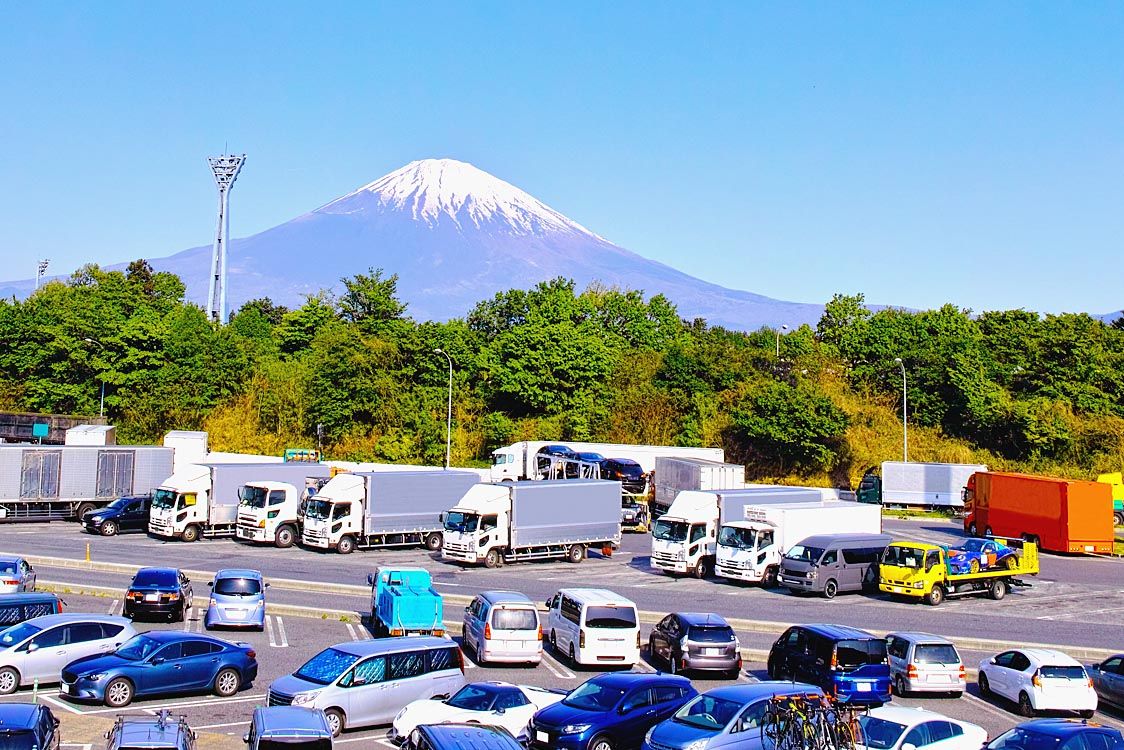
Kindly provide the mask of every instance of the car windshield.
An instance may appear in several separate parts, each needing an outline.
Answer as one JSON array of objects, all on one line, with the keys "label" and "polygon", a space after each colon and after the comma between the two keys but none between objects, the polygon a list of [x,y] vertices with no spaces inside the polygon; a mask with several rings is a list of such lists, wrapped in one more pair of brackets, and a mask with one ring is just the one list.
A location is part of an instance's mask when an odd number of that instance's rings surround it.
[{"label": "car windshield", "polygon": [[260,509],[265,507],[268,496],[268,490],[262,487],[248,486],[249,485],[239,488],[240,506],[244,507]]},{"label": "car windshield", "polygon": [[1058,679],[1077,680],[1086,681],[1088,677],[1083,667],[1075,665],[1073,666],[1055,666],[1043,665],[1039,669],[1040,676],[1044,678]]},{"label": "car windshield", "polygon": [[307,518],[315,520],[327,520],[330,516],[332,504],[329,500],[323,500],[311,499],[306,503],[304,513]]},{"label": "car windshield", "polygon": [[987,540],[976,538],[970,538],[964,540],[962,544],[958,545],[959,549],[969,552],[974,552],[978,553],[982,551],[987,543]]},{"label": "car windshield", "polygon": [[636,611],[634,607],[623,605],[589,606],[586,611],[585,627],[612,628],[634,628],[637,624]]},{"label": "car windshield", "polygon": [[0,648],[8,648],[23,641],[41,631],[41,628],[29,622],[24,622],[8,628],[0,632]]},{"label": "car windshield", "polygon": [[165,510],[174,508],[176,503],[177,493],[171,490],[163,489],[157,489],[154,493],[152,501],[152,508]]},{"label": "car windshield", "polygon": [[952,644],[918,644],[915,648],[914,659],[917,663],[928,664],[958,664],[960,659],[956,650]]},{"label": "car windshield", "polygon": [[14,575],[17,571],[17,563],[13,561],[4,561],[0,563],[0,575]]},{"label": "car windshield", "polygon": [[445,514],[444,528],[449,531],[453,531],[463,533],[470,533],[476,531],[479,523],[479,515],[471,513],[465,513],[457,511],[451,511]]},{"label": "car windshield", "polygon": [[221,578],[216,581],[213,587],[213,592],[220,595],[231,596],[239,596],[256,595],[261,593],[262,589],[260,581],[254,578],[242,578],[231,577],[227,578]]},{"label": "car windshield", "polygon": [[298,678],[321,685],[327,685],[335,680],[355,663],[359,657],[333,648],[329,648],[321,652],[305,663],[294,675]]},{"label": "car windshield", "polygon": [[107,505],[106,508],[116,510],[122,510],[129,505],[133,498],[123,497],[115,500]]},{"label": "car windshield", "polygon": [[1021,727],[1016,727],[1001,735],[986,746],[987,750],[1055,750],[1061,742],[1061,738],[1053,735],[1038,732]]},{"label": "car windshield", "polygon": [[809,563],[817,563],[824,553],[824,548],[822,548],[797,544],[786,553],[785,558],[791,560]]},{"label": "car windshield", "polygon": [[115,651],[116,655],[124,659],[132,661],[142,661],[150,655],[163,644],[161,642],[144,635],[137,635],[132,638]]},{"label": "car windshield", "polygon": [[595,681],[589,681],[580,686],[567,695],[561,702],[565,705],[580,709],[592,711],[607,711],[613,708],[620,700],[624,693],[623,689],[603,685]]},{"label": "car windshield", "polygon": [[4,728],[0,730],[0,750],[33,750],[38,744],[35,736],[30,730],[19,729]]},{"label": "car windshield", "polygon": [[689,524],[685,522],[668,520],[661,518],[655,522],[652,528],[652,537],[665,541],[680,542],[686,541],[689,529]]},{"label": "car windshield", "polygon": [[539,625],[536,610],[529,608],[520,608],[516,609],[495,609],[492,618],[492,626],[498,630],[523,630],[536,631]]},{"label": "car windshield", "polygon": [[719,532],[717,543],[722,546],[744,549],[750,549],[754,546],[756,535],[756,530],[730,526],[723,526]]},{"label": "car windshield", "polygon": [[673,721],[705,729],[717,731],[726,726],[736,715],[743,705],[739,702],[704,694],[698,696],[678,710],[673,717]]},{"label": "car windshield", "polygon": [[863,745],[872,750],[888,750],[894,747],[907,726],[866,714],[859,717]]},{"label": "car windshield", "polygon": [[907,546],[892,545],[886,548],[881,562],[885,565],[902,567],[920,569],[924,560],[925,556],[924,550]]},{"label": "car windshield", "polygon": [[577,455],[580,460],[587,462],[599,463],[604,459],[600,454],[593,452],[579,452]]},{"label": "car windshield", "polygon": [[689,641],[715,643],[728,643],[735,640],[735,636],[733,630],[727,626],[690,626],[688,633],[688,637]]},{"label": "car windshield", "polygon": [[168,587],[177,585],[177,577],[175,571],[162,569],[141,569],[135,576],[132,583],[133,587]]},{"label": "car windshield", "polygon": [[478,711],[486,711],[490,710],[498,693],[496,689],[488,686],[469,684],[463,687],[455,694],[446,701],[447,705],[465,710]]}]

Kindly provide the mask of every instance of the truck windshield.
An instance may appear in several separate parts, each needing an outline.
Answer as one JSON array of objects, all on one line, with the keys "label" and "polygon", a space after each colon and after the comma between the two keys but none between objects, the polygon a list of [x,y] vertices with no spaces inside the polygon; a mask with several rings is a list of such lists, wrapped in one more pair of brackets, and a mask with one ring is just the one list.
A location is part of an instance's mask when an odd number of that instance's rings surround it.
[{"label": "truck windshield", "polygon": [[244,486],[239,491],[240,501],[239,506],[259,509],[265,507],[268,494],[268,490],[262,487]]},{"label": "truck windshield", "polygon": [[313,520],[327,520],[330,516],[332,505],[331,501],[327,500],[322,500],[312,499],[307,502],[304,512],[306,517]]},{"label": "truck windshield", "polygon": [[913,547],[892,545],[887,547],[883,555],[882,564],[909,568],[920,569],[925,557],[924,551]]},{"label": "truck windshield", "polygon": [[725,526],[720,529],[718,540],[718,544],[724,546],[742,549],[752,549],[754,546],[756,534],[755,530],[744,528]]},{"label": "truck windshield", "polygon": [[798,544],[791,548],[785,556],[786,559],[809,563],[817,563],[824,553],[824,549],[816,547],[802,545]]},{"label": "truck windshield", "polygon": [[470,513],[465,513],[457,511],[451,511],[446,514],[444,524],[444,528],[449,531],[464,533],[476,532],[480,520],[480,516]]},{"label": "truck windshield", "polygon": [[154,493],[151,508],[166,510],[174,508],[175,506],[177,495],[174,491],[165,489],[157,489]]},{"label": "truck windshield", "polygon": [[655,522],[652,528],[652,536],[657,539],[675,542],[683,542],[687,540],[689,525],[687,522],[666,520],[661,518]]}]

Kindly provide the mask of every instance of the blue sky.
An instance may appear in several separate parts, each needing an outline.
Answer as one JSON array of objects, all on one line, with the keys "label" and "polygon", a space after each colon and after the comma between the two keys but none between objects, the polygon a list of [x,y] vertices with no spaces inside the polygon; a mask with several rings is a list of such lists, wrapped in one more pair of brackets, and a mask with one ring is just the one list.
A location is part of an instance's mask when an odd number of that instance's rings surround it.
[{"label": "blue sky", "polygon": [[834,292],[864,292],[870,301],[924,307],[950,302],[970,308],[1108,312],[1124,306],[1119,269],[1124,240],[1124,3],[486,3],[41,3],[6,4],[1,25],[0,260],[4,278],[28,278],[36,257],[51,257],[53,273],[68,271],[87,261],[118,262],[210,243],[216,195],[204,158],[228,147],[249,157],[233,196],[232,232],[243,237],[285,221],[419,157],[464,159],[516,185],[622,246],[711,281],[784,299],[823,302]]}]

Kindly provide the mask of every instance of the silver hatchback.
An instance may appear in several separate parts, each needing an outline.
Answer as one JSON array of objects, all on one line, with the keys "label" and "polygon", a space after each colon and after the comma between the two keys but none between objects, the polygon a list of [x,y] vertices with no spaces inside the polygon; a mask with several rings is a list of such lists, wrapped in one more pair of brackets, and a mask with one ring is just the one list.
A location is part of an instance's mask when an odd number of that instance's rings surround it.
[{"label": "silver hatchback", "polygon": [[126,618],[88,614],[57,614],[34,618],[0,631],[0,694],[10,694],[23,685],[60,682],[62,669],[72,662],[84,657],[110,653],[137,633]]},{"label": "silver hatchback", "polygon": [[36,574],[32,566],[24,558],[16,556],[0,556],[0,593],[14,593],[31,592],[35,590],[36,582]]},{"label": "silver hatchback", "polygon": [[966,688],[966,671],[954,644],[941,636],[920,632],[900,632],[887,634],[887,653],[895,694],[901,696],[917,693],[943,693],[959,697]]}]

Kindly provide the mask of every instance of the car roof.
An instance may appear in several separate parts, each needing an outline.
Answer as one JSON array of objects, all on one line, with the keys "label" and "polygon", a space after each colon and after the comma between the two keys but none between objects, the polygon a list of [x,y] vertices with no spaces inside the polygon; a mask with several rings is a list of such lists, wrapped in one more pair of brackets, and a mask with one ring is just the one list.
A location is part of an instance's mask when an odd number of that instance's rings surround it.
[{"label": "car roof", "polygon": [[178,574],[180,569],[171,567],[157,567],[144,567],[137,570],[134,576],[144,573],[160,572],[165,573]]},{"label": "car roof", "polygon": [[1081,666],[1079,662],[1063,652],[1053,649],[1031,648],[1022,648],[1020,649],[1012,649],[1024,654],[1033,662],[1040,665],[1061,666]]},{"label": "car roof", "polygon": [[615,672],[605,673],[593,677],[589,681],[596,681],[598,685],[603,685],[625,689],[637,685],[657,681],[666,683],[690,685],[690,680],[682,676],[659,673],[653,673],[628,671],[626,672]]},{"label": "car roof", "polygon": [[820,688],[807,684],[789,681],[765,681],[757,683],[726,685],[706,691],[706,695],[733,701],[746,703],[755,701],[761,698],[777,695],[791,695],[822,694]]},{"label": "car roof", "polygon": [[456,646],[456,643],[445,638],[433,636],[403,636],[397,637],[345,642],[331,646],[338,651],[361,657],[408,650]]},{"label": "car roof", "polygon": [[200,633],[192,633],[187,631],[171,630],[150,630],[140,634],[162,643],[167,643],[185,640],[205,640],[227,646],[238,645],[223,639]]},{"label": "car roof", "polygon": [[915,643],[938,644],[946,644],[953,645],[951,641],[946,637],[925,632],[915,631],[903,631],[899,632],[895,631],[887,634],[887,638],[894,637],[909,641]]},{"label": "car roof", "polygon": [[1121,734],[1115,728],[1076,719],[1062,718],[1042,718],[1020,723],[1017,728],[1027,729],[1054,736],[1066,737],[1086,731],[1093,731],[1106,732],[1112,734]]},{"label": "car roof", "polygon": [[33,723],[38,715],[38,705],[26,703],[1,703],[0,708],[0,727],[18,727],[29,728]]},{"label": "car roof", "polygon": [[568,588],[558,591],[562,594],[586,604],[625,605],[635,606],[634,602],[625,597],[607,589],[585,588]]},{"label": "car roof", "polygon": [[720,615],[712,613],[692,612],[677,612],[676,615],[685,623],[690,626],[712,626],[719,627],[723,626],[730,627],[725,619]]},{"label": "car roof", "polygon": [[59,600],[58,594],[43,592],[21,592],[17,593],[12,593],[0,594],[0,605],[16,603],[33,602],[54,601]]},{"label": "car roof", "polygon": [[273,706],[269,707],[258,707],[255,712],[262,734],[314,734],[322,736],[330,736],[331,732],[321,711],[300,706]]},{"label": "car roof", "polygon": [[123,617],[107,615],[102,615],[87,613],[70,613],[66,614],[53,614],[36,617],[26,621],[38,627],[47,628],[62,624],[86,622],[108,623],[126,626],[131,625],[131,621]]},{"label": "car roof", "polygon": [[925,708],[899,705],[885,704],[870,710],[870,715],[907,726],[912,726],[922,722],[936,719],[947,720],[956,722],[956,720]]},{"label": "car roof", "polygon": [[857,639],[862,640],[873,639],[878,640],[879,638],[871,633],[857,628],[841,625],[817,623],[815,624],[807,624],[798,626],[822,636],[833,639]]},{"label": "car roof", "polygon": [[627,458],[607,458],[604,460],[619,463],[625,465],[639,465],[639,463],[633,459]]},{"label": "car roof", "polygon": [[480,596],[491,603],[496,604],[506,604],[513,603],[534,605],[531,599],[526,595],[520,592],[500,590],[481,592]]},{"label": "car roof", "polygon": [[162,720],[160,716],[129,715],[119,726],[120,730],[117,736],[117,744],[121,746],[142,747],[179,747],[181,738],[181,724],[179,720]]},{"label": "car roof", "polygon": [[262,574],[258,571],[250,569],[230,568],[232,569],[223,569],[216,572],[215,578],[245,578],[262,579]]},{"label": "car roof", "polygon": [[888,545],[893,539],[892,535],[884,534],[858,533],[840,533],[836,534],[824,534],[814,535],[801,540],[800,545],[822,547],[831,544],[842,544],[866,542],[876,542]]},{"label": "car roof", "polygon": [[478,724],[435,724],[425,726],[424,731],[430,740],[442,743],[442,747],[453,748],[460,750],[503,750],[522,747],[504,728]]},{"label": "car roof", "polygon": [[0,563],[14,562],[18,562],[24,559],[20,556],[12,555],[0,555]]}]

